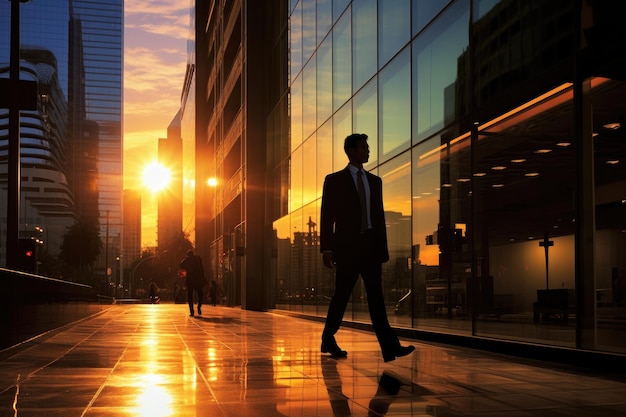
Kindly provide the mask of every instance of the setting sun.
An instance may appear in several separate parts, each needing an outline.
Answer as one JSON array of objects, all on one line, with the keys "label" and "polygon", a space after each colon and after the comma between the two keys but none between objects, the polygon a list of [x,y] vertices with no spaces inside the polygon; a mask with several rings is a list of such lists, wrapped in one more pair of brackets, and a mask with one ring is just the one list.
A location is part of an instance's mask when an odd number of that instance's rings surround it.
[{"label": "setting sun", "polygon": [[158,192],[165,188],[169,185],[171,178],[171,174],[169,170],[165,167],[157,162],[152,162],[144,168],[143,173],[143,184],[153,192]]}]

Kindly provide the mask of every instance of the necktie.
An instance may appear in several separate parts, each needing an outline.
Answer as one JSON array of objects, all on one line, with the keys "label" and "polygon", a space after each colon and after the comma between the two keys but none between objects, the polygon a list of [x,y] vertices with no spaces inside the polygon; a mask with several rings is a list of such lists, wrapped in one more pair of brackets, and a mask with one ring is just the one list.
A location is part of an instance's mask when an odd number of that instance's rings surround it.
[{"label": "necktie", "polygon": [[357,170],[357,187],[360,201],[361,209],[361,231],[364,231],[368,229],[366,197],[365,189],[363,179],[363,174],[362,170]]}]

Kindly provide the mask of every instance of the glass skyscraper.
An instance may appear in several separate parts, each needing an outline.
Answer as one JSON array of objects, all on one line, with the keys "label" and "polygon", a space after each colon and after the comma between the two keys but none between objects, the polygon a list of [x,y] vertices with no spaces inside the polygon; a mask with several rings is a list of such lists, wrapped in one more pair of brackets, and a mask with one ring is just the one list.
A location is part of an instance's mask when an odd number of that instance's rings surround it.
[{"label": "glass skyscraper", "polygon": [[[334,286],[333,271],[323,267],[317,241],[321,192],[325,175],[346,167],[343,139],[352,132],[368,133],[371,152],[366,169],[382,177],[390,258],[383,266],[383,283],[390,319],[397,328],[555,346],[626,353],[626,344],[620,335],[626,306],[626,231],[624,101],[626,67],[623,42],[624,24],[608,2],[455,0],[451,1],[405,0],[389,1],[291,0],[289,6],[289,130],[284,132],[281,159],[274,167],[275,205],[273,260],[273,298],[275,307],[313,315],[325,315]],[[359,322],[368,320],[365,290],[357,284],[345,318]]]},{"label": "glass skyscraper", "polygon": [[[31,50],[48,51],[56,63],[54,75],[62,95],[48,98],[53,99],[65,114],[59,117],[66,119],[56,144],[49,151],[63,157],[58,169],[73,198],[71,208],[75,218],[100,223],[102,239],[106,241],[105,254],[114,259],[120,252],[122,213],[122,139],[123,0],[46,0],[20,4],[20,40],[22,51]],[[10,31],[10,2],[4,2],[0,7],[0,62],[8,67]],[[39,210],[33,221],[45,230],[50,218]],[[20,230],[25,231],[32,226],[27,220],[30,215],[22,207]],[[22,167],[26,162],[24,158],[27,141],[22,128]],[[51,188],[42,187],[36,193],[50,196]],[[110,262],[103,257],[100,267],[106,267]],[[22,61],[33,61],[22,52]],[[48,247],[53,254],[58,248]]]}]

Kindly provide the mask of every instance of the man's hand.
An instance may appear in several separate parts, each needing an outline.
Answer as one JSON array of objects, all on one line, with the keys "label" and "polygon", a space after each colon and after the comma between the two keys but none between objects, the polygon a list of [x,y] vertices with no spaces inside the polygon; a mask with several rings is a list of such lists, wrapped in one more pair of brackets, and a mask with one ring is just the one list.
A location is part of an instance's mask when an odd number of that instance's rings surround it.
[{"label": "man's hand", "polygon": [[333,253],[330,251],[327,251],[323,252],[323,262],[325,266],[329,268],[333,268],[335,264],[334,263]]}]

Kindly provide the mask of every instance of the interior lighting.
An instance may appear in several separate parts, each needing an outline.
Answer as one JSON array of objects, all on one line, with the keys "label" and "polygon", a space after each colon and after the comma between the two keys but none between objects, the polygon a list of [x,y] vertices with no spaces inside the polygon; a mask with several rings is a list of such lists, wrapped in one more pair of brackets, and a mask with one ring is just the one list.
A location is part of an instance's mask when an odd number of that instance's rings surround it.
[{"label": "interior lighting", "polygon": [[500,171],[503,170],[504,170],[508,167],[504,166],[495,166],[490,169]]},{"label": "interior lighting", "polygon": [[611,165],[615,165],[619,164],[620,161],[618,160],[608,160],[606,163]]},{"label": "interior lighting", "polygon": [[555,145],[562,147],[567,147],[571,145],[571,142],[560,142]]},{"label": "interior lighting", "polygon": [[526,159],[525,158],[522,158],[518,159],[513,159],[509,162],[516,163],[522,163],[526,161]]},{"label": "interior lighting", "polygon": [[617,130],[621,128],[621,124],[618,122],[614,122],[616,123],[610,123],[603,125],[603,129],[604,128],[608,130]]},{"label": "interior lighting", "polygon": [[468,178],[459,178],[458,177],[457,182],[464,183],[468,182],[471,180]]},{"label": "interior lighting", "polygon": [[441,185],[443,186],[441,187],[448,188],[452,187],[452,184],[449,183],[445,183]]},{"label": "interior lighting", "polygon": [[534,153],[539,154],[546,154],[552,152],[552,150],[550,149],[539,149],[535,151],[534,152]]},{"label": "interior lighting", "polygon": [[526,177],[534,177],[539,176],[539,173],[537,172],[530,172],[525,174]]},{"label": "interior lighting", "polygon": [[477,172],[473,174],[473,176],[478,177],[483,177],[487,175],[486,173],[482,172]]},{"label": "interior lighting", "polygon": [[498,183],[500,184],[494,184],[493,183],[492,188],[500,188],[504,187],[504,184]]}]

